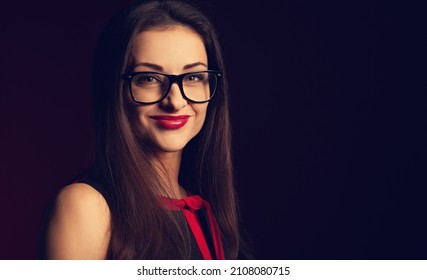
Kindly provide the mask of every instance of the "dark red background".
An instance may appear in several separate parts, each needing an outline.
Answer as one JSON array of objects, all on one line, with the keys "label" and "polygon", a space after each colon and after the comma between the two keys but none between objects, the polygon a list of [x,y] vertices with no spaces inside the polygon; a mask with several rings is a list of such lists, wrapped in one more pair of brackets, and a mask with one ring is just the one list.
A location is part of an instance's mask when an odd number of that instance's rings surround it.
[{"label": "dark red background", "polygon": [[[421,8],[409,4],[397,5],[384,1],[266,1],[242,4],[223,0],[203,2],[212,15],[222,40],[230,77],[232,96],[231,110],[234,129],[234,155],[238,187],[244,220],[254,242],[257,259],[427,259],[427,231],[424,226],[427,214],[426,197],[426,118],[425,23]],[[0,70],[0,259],[35,259],[38,234],[43,213],[57,190],[86,166],[90,147],[90,114],[89,107],[91,58],[96,40],[108,18],[129,1],[24,1],[2,4],[0,22],[1,55]]]}]

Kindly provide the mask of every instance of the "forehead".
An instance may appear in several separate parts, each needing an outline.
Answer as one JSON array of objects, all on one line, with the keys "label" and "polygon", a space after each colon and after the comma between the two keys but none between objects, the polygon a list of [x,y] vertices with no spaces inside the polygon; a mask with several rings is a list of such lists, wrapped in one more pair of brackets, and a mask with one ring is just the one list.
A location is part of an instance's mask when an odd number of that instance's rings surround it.
[{"label": "forehead", "polygon": [[196,62],[202,62],[207,64],[207,54],[203,40],[200,35],[188,27],[178,25],[165,29],[149,29],[138,34],[132,49],[132,53],[135,64],[143,62],[154,63],[166,67],[172,68]]}]

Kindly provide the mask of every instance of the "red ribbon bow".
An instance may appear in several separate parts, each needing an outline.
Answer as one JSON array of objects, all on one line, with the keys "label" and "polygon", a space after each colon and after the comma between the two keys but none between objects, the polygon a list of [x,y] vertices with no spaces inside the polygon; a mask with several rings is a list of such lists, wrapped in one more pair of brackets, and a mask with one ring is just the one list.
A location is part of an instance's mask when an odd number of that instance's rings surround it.
[{"label": "red ribbon bow", "polygon": [[191,195],[182,199],[164,198],[164,206],[170,210],[178,210],[182,211],[191,230],[195,238],[197,244],[201,252],[203,259],[207,260],[211,260],[213,259],[205,238],[196,212],[200,209],[205,208],[207,212],[208,220],[211,229],[212,241],[213,239],[215,253],[218,260],[224,260],[225,258],[219,231],[212,209],[209,203],[198,195]]}]

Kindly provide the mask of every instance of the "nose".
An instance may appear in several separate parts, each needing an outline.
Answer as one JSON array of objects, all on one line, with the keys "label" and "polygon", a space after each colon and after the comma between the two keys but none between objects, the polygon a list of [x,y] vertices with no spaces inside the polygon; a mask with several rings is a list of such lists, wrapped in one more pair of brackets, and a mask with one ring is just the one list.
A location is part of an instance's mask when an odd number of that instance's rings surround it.
[{"label": "nose", "polygon": [[161,101],[161,105],[165,110],[170,111],[178,111],[183,108],[187,105],[187,101],[183,96],[179,87],[176,83],[173,83],[166,98]]}]

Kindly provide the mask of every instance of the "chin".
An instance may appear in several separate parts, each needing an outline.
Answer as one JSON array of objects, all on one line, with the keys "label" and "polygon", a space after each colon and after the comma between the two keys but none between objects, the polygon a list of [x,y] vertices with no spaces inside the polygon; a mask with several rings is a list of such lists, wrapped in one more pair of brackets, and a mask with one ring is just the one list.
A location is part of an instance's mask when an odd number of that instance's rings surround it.
[{"label": "chin", "polygon": [[191,140],[191,139],[195,137],[196,133],[190,133],[182,131],[167,131],[167,133],[156,134],[152,135],[155,136],[151,138],[151,142],[155,149],[161,152],[168,152],[170,153],[182,151]]},{"label": "chin", "polygon": [[169,153],[173,153],[182,151],[184,149],[185,145],[181,145],[183,146],[157,146],[157,150],[160,152]]},{"label": "chin", "polygon": [[168,152],[170,153],[182,151],[184,149],[188,142],[184,141],[176,141],[170,140],[172,141],[163,141],[155,142],[153,143],[157,150],[163,152]]}]

